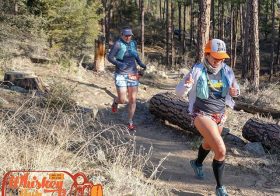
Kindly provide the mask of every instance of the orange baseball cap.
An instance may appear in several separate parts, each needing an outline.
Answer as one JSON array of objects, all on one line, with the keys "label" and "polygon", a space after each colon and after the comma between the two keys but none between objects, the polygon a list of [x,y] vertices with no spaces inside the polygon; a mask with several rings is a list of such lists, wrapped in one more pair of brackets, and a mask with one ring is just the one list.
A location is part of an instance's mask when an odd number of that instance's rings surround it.
[{"label": "orange baseball cap", "polygon": [[219,39],[213,39],[211,40],[207,43],[205,47],[205,51],[203,52],[207,53],[211,53],[209,54],[216,59],[221,59],[230,58],[228,54],[226,52],[226,46],[224,42],[225,41],[223,41]]}]

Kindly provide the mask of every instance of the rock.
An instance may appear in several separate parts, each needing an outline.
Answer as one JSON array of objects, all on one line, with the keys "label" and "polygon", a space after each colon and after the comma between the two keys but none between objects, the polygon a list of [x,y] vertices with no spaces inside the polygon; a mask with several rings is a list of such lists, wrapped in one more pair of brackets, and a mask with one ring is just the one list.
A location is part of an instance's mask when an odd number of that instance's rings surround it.
[{"label": "rock", "polygon": [[222,131],[222,134],[220,135],[224,136],[228,135],[230,133],[230,129],[225,127],[224,127]]},{"label": "rock", "polygon": [[239,146],[244,146],[245,144],[245,142],[239,137],[235,135],[228,133],[228,134],[224,136],[224,140],[232,144]]},{"label": "rock", "polygon": [[24,88],[17,86],[11,86],[10,89],[17,92],[24,93],[28,93],[29,91]]},{"label": "rock", "polygon": [[265,155],[265,151],[261,143],[262,142],[251,142],[253,143],[249,143],[245,145],[245,150],[246,150],[251,153],[255,155],[259,155],[260,156]]}]

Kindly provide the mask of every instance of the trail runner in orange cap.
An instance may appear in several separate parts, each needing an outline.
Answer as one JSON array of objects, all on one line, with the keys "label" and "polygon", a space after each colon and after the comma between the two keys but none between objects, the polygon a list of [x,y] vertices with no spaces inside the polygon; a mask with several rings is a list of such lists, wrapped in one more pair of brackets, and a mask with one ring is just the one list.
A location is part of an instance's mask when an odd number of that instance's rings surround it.
[{"label": "trail runner in orange cap", "polygon": [[202,63],[195,64],[191,70],[176,87],[176,94],[182,96],[186,93],[188,93],[189,103],[189,107],[188,109],[192,116],[193,125],[197,128],[203,138],[203,141],[199,148],[197,159],[189,161],[193,169],[197,178],[204,179],[203,162],[206,157],[211,150],[215,153],[212,164],[214,175],[217,183],[216,190],[216,196],[227,196],[228,194],[224,185],[223,184],[223,176],[225,164],[226,147],[222,138],[221,134],[226,117],[225,110],[227,105],[233,109],[234,103],[232,97],[237,97],[240,93],[239,87],[236,81],[235,76],[231,68],[224,63],[224,59],[230,58],[226,51],[226,45],[221,39],[212,39],[206,44],[204,52],[205,52],[205,57]]}]

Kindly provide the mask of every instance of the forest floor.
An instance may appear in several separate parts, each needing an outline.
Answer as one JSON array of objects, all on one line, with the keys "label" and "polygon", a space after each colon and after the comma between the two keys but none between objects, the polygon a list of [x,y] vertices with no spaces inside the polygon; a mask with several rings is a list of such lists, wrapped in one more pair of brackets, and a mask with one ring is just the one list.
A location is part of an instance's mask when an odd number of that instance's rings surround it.
[{"label": "forest floor", "polygon": [[[195,178],[194,173],[188,161],[196,158],[201,139],[194,134],[184,132],[178,127],[158,119],[149,112],[149,101],[155,94],[169,91],[174,92],[176,84],[180,81],[181,72],[159,71],[160,60],[164,57],[163,47],[155,47],[146,49],[154,67],[152,74],[147,74],[142,78],[137,99],[137,106],[134,121],[137,126],[136,134],[127,134],[127,138],[135,138],[137,149],[144,149],[147,153],[151,148],[150,162],[145,169],[145,176],[149,177],[152,171],[157,170],[155,183],[159,188],[171,190],[167,195],[190,196],[215,195],[215,181],[211,166],[213,157],[212,151],[207,157],[204,164],[206,179],[202,181]],[[43,42],[34,38],[33,42],[21,33],[3,28],[1,43],[2,47],[0,58],[0,77],[5,70],[30,71],[41,77],[46,84],[63,84],[68,90],[73,89],[74,96],[73,98],[78,105],[89,108],[98,107],[98,120],[106,125],[127,125],[127,105],[120,105],[118,113],[111,113],[111,107],[112,101],[116,94],[113,76],[114,66],[107,64],[105,73],[94,73],[81,67],[73,69],[53,64],[33,64],[27,56],[34,53],[43,54]],[[279,154],[254,155],[248,152],[241,146],[226,141],[227,150],[224,183],[227,188],[229,195],[258,196],[280,195],[280,161]],[[241,111],[229,110],[229,117],[225,125],[231,133],[242,138],[242,128],[246,121],[254,115]],[[22,106],[23,101],[28,95],[0,88],[0,107],[12,108],[16,110]],[[0,167],[2,173],[6,168],[26,166],[16,161],[21,160],[21,156],[12,164],[12,157],[21,154],[13,149],[9,152],[5,150],[3,142],[4,136],[0,135],[1,147],[0,155],[1,159]],[[279,90],[272,94],[270,89],[263,89],[265,95],[259,99],[253,94],[246,94],[246,98],[250,97],[253,102],[257,102],[273,104],[280,109],[279,82],[272,87]],[[48,165],[51,159],[45,151],[46,146],[42,145],[42,155],[50,160],[41,159],[46,162],[41,165]],[[8,165],[3,165],[7,152],[14,156],[7,157]],[[29,153],[28,145],[24,145],[24,150]],[[5,146],[11,146],[10,141],[6,141]],[[243,85],[243,94],[247,85]],[[15,142],[18,148],[23,148]],[[31,153],[30,160],[34,161]],[[1,134],[3,128],[0,123]],[[49,152],[53,152],[52,145]],[[0,117],[0,122],[5,121]],[[270,100],[264,100],[267,96]],[[123,195],[135,195],[127,193]]]},{"label": "forest floor", "polygon": [[[159,187],[163,187],[171,190],[171,195],[187,196],[204,195],[215,195],[215,181],[211,165],[213,157],[212,151],[205,160],[204,167],[206,176],[205,180],[199,180],[195,178],[194,173],[189,163],[190,159],[195,159],[200,140],[196,135],[183,133],[178,127],[171,125],[167,122],[163,122],[149,113],[149,100],[154,94],[170,91],[174,92],[176,85],[180,79],[177,73],[170,73],[165,78],[161,77],[143,77],[139,89],[137,104],[137,108],[134,121],[137,126],[137,130],[135,136],[137,146],[143,148],[147,151],[152,148],[151,162],[155,168],[163,160],[164,160],[158,169],[157,178]],[[280,195],[280,164],[278,160],[278,155],[267,154],[260,156],[254,155],[245,151],[243,146],[226,143],[227,148],[226,167],[224,178],[224,184],[226,185],[229,195],[259,196],[264,195]],[[111,103],[116,94],[116,90],[114,85],[112,67],[107,69],[105,73],[95,73],[79,68],[78,71],[83,73],[61,75],[54,69],[50,69],[43,66],[37,66],[32,70],[46,81],[50,80],[54,76],[67,86],[75,86],[75,99],[79,105],[87,107],[97,106],[98,110],[98,118],[102,123],[109,124],[121,124],[126,125],[127,121],[127,106],[121,104],[117,113],[111,113]],[[241,129],[245,122],[253,115],[240,111],[231,111],[228,123],[231,133],[241,137]],[[6,100],[12,104],[12,100]],[[145,175],[150,176],[149,171]]]},{"label": "forest floor", "polygon": [[[135,134],[137,145],[148,149],[152,147],[153,153],[151,159],[155,166],[163,159],[167,157],[160,167],[160,171],[157,175],[161,186],[170,188],[175,195],[214,195],[215,183],[211,165],[213,157],[212,153],[206,158],[205,165],[206,179],[202,181],[195,178],[191,167],[189,161],[196,158],[199,139],[191,134],[184,134],[177,128],[167,123],[162,122],[149,113],[148,106],[149,99],[155,94],[168,91],[174,91],[176,85],[180,79],[176,75],[169,73],[170,77],[164,78],[157,80],[143,78],[142,84],[139,89],[137,108],[135,115],[135,122],[137,126],[137,130]],[[230,195],[280,195],[280,168],[271,155],[259,156],[255,156],[244,151],[243,147],[227,144],[227,149],[226,168],[224,181]],[[105,123],[127,124],[127,107],[122,105],[117,113],[111,113],[110,107],[114,96],[116,92],[113,81],[113,73],[107,73],[102,75],[94,74],[88,78],[88,82],[78,82],[78,87],[79,91],[77,99],[81,101],[85,101],[89,104],[93,104],[98,105],[101,116],[101,120]],[[244,112],[231,111],[233,124],[235,123],[239,129],[252,115]],[[231,130],[232,133],[241,137],[241,129],[237,130]]]}]

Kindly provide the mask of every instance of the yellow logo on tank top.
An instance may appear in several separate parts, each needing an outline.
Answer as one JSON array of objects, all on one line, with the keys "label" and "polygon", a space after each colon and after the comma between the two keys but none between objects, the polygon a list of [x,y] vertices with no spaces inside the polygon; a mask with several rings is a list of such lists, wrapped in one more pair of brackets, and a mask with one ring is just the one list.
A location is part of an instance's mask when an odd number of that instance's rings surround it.
[{"label": "yellow logo on tank top", "polygon": [[211,81],[211,86],[215,88],[222,88],[223,84],[222,81],[217,81],[219,82],[213,83]]}]

